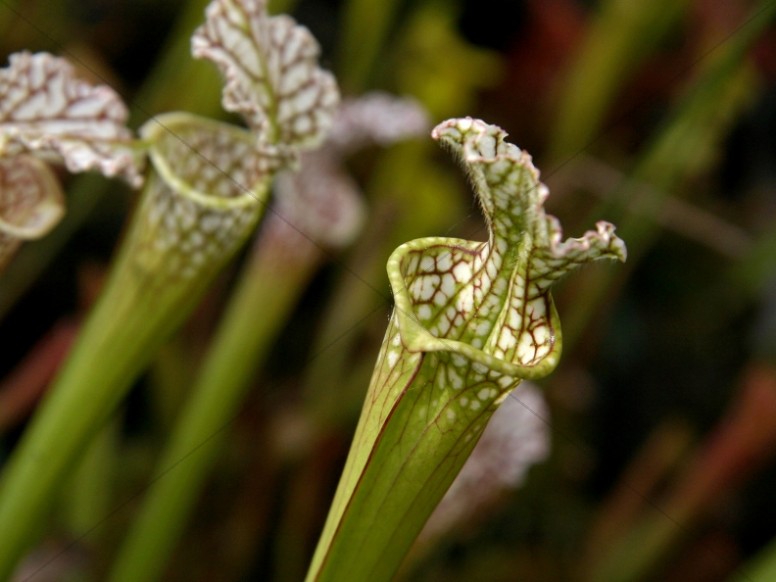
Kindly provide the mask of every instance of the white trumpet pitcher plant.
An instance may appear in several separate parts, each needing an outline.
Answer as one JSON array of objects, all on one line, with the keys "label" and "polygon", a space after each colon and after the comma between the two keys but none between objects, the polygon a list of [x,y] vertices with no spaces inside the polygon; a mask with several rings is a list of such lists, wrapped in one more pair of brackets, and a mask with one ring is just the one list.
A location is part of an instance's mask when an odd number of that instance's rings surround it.
[{"label": "white trumpet pitcher plant", "polygon": [[[318,44],[309,32],[286,16],[269,17],[264,0],[214,0],[208,8],[205,23],[192,37],[193,55],[215,61],[225,77],[223,107],[244,116],[247,129],[182,113],[163,114],[148,121],[141,130],[141,141],[131,140],[128,130],[115,128],[125,117],[125,109],[116,95],[102,87],[90,91],[79,81],[72,80],[70,65],[47,55],[18,55],[2,82],[15,90],[2,93],[0,155],[22,155],[29,150],[62,157],[73,170],[97,168],[109,175],[125,173],[136,186],[141,183],[137,153],[147,151],[152,167],[108,281],[73,350],[5,470],[0,491],[0,522],[10,535],[0,536],[0,578],[6,579],[45,518],[61,482],[87,443],[170,334],[184,321],[214,277],[249,236],[265,210],[274,175],[279,169],[295,166],[300,153],[323,141],[339,99],[333,76],[317,67]],[[59,117],[48,115],[52,111],[62,111]]]},{"label": "white trumpet pitcher plant", "polygon": [[611,224],[599,222],[596,229],[579,238],[563,240],[559,223],[542,208],[548,193],[527,153],[505,141],[505,131],[478,120],[469,118],[448,120],[435,128],[432,135],[459,158],[470,176],[490,234],[486,242],[434,237],[411,241],[397,248],[388,261],[388,273],[396,304],[382,346],[344,471],[308,576],[308,580],[391,580],[418,533],[468,457],[497,406],[525,379],[537,379],[550,373],[558,364],[562,344],[560,324],[550,293],[551,284],[581,264],[600,259],[625,260],[626,250]]}]

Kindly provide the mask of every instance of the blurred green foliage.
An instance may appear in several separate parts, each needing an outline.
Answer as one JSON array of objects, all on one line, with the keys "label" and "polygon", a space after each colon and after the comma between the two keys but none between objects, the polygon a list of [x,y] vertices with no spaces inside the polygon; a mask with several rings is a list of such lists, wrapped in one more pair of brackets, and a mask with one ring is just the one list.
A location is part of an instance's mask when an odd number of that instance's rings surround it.
[{"label": "blurred green foliage", "polygon": [[[754,439],[742,427],[776,425],[776,173],[776,51],[771,2],[527,0],[513,3],[508,15],[498,2],[416,0],[384,2],[305,0],[274,4],[289,9],[323,41],[324,59],[351,95],[376,88],[419,98],[435,123],[449,116],[474,115],[505,127],[514,142],[530,150],[551,191],[550,206],[572,236],[591,226],[592,216],[617,223],[631,253],[627,268],[598,266],[566,282],[557,297],[568,345],[558,372],[542,383],[552,411],[553,456],[492,513],[448,535],[436,549],[401,575],[410,580],[684,580],[769,579],[736,571],[776,535],[774,443],[776,438],[764,427]],[[303,575],[330,501],[390,311],[384,264],[395,245],[430,234],[480,239],[486,231],[452,163],[427,139],[383,149],[371,148],[347,161],[371,208],[363,235],[343,257],[332,260],[311,281],[255,374],[241,413],[222,431],[227,444],[168,565],[166,580],[297,580]],[[151,480],[161,474],[156,462],[240,271],[239,262],[223,275],[185,328],[165,349],[81,464],[30,561],[36,579],[103,579]],[[188,56],[188,38],[202,16],[203,0],[4,2],[0,3],[0,52],[46,50],[69,57],[85,72],[113,85],[132,106],[135,125],[162,111],[182,108],[220,117],[218,76],[211,67]],[[0,279],[0,326],[10,345],[0,353],[2,418],[0,456],[10,453],[33,406],[10,397],[37,389],[15,381],[26,357],[41,348],[36,343],[56,322],[84,314],[118,239],[133,197],[122,185],[89,176],[68,180],[68,217],[47,239],[27,245]],[[773,572],[772,548],[754,563],[752,572]]]}]

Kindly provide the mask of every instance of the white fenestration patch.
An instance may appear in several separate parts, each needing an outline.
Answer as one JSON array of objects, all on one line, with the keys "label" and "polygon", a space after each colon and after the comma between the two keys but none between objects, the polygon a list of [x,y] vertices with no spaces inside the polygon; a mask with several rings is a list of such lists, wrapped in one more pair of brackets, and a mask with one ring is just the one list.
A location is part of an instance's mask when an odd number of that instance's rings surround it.
[{"label": "white fenestration patch", "polygon": [[497,395],[497,390],[493,388],[481,388],[477,393],[478,399],[484,402],[489,401]]},{"label": "white fenestration patch", "polygon": [[454,366],[460,369],[464,368],[467,364],[467,358],[455,353],[451,355],[451,360]]},{"label": "white fenestration patch", "polygon": [[439,286],[440,279],[439,275],[433,274],[435,275],[427,275],[418,279],[420,282],[420,287],[416,298],[421,301],[430,301]]},{"label": "white fenestration patch", "polygon": [[447,336],[449,331],[450,331],[451,325],[450,321],[445,318],[441,318],[438,322],[436,326],[438,336],[443,337]]},{"label": "white fenestration patch", "polygon": [[[476,336],[480,338],[485,338],[489,334],[492,325],[490,321],[486,320],[482,320],[478,325],[475,331]],[[487,316],[487,310],[485,314]]]},{"label": "white fenestration patch", "polygon": [[539,354],[536,350],[540,347],[535,344],[533,336],[529,332],[525,332],[521,335],[516,354],[520,361],[528,365],[538,359]]},{"label": "white fenestration patch", "polygon": [[540,325],[535,327],[532,331],[534,340],[538,346],[544,345],[550,342],[550,333],[549,328],[545,325]]},{"label": "white fenestration patch", "polygon": [[452,266],[452,256],[450,252],[446,252],[448,253],[443,253],[436,258],[436,265],[437,269],[441,272],[445,272],[450,270]]},{"label": "white fenestration patch", "polygon": [[516,381],[512,376],[502,375],[498,378],[497,382],[502,389],[506,389],[511,387]]},{"label": "white fenestration patch", "polygon": [[472,271],[471,267],[468,263],[464,262],[458,262],[452,270],[454,276],[458,282],[467,282],[471,280],[472,276]]},{"label": "white fenestration patch", "polygon": [[455,390],[459,390],[463,388],[464,384],[464,380],[457,372],[453,367],[448,367],[448,376],[450,383],[451,387]]},{"label": "white fenestration patch", "polygon": [[446,272],[443,276],[442,274],[440,290],[447,298],[451,297],[455,294],[456,290],[456,282],[452,274]]},{"label": "white fenestration patch", "polygon": [[420,262],[420,270],[427,273],[432,272],[436,270],[436,264],[434,258],[430,256],[424,256]]},{"label": "white fenestration patch", "polygon": [[474,308],[474,288],[467,284],[456,296],[456,300],[455,305],[456,309],[464,315],[468,315]]},{"label": "white fenestration patch", "polygon": [[505,327],[501,329],[498,342],[498,347],[502,350],[506,352],[507,351],[516,345],[517,341],[515,337],[514,331],[508,327]]},{"label": "white fenestration patch", "polygon": [[399,358],[399,352],[393,350],[389,350],[387,357],[388,366],[391,368],[395,367],[396,364]]}]

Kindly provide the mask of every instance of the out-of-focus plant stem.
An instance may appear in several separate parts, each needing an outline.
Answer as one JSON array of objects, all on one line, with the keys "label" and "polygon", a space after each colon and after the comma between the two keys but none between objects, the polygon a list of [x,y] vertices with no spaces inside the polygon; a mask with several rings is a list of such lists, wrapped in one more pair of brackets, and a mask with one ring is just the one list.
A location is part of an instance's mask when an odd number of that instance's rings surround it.
[{"label": "out-of-focus plant stem", "polygon": [[[8,577],[17,559],[31,541],[31,523],[37,525],[50,508],[54,500],[50,494],[75,460],[78,452],[93,434],[95,422],[103,424],[134,378],[134,370],[144,363],[145,355],[138,347],[146,345],[163,321],[164,315],[155,308],[156,297],[147,293],[125,277],[116,277],[109,285],[84,328],[67,364],[28,431],[11,464],[7,467],[0,491],[0,521],[15,535],[4,536],[0,548],[0,578]],[[94,357],[102,352],[102,346],[122,346],[112,358]]]},{"label": "out-of-focus plant stem", "polygon": [[551,159],[561,163],[589,144],[599,129],[604,115],[609,111],[618,89],[627,78],[629,71],[635,71],[638,65],[681,18],[690,2],[686,0],[660,0],[649,2],[638,0],[611,0],[599,3],[599,13],[587,31],[587,39],[571,66],[570,73],[562,94],[555,130],[551,132],[552,141],[550,145]]},{"label": "out-of-focus plant stem", "polygon": [[379,55],[393,24],[400,3],[396,0],[386,0],[379,2],[368,0],[347,0],[343,9],[338,65],[339,81],[345,91],[355,93],[363,91],[368,84],[369,76],[376,71],[374,63]]},{"label": "out-of-focus plant stem", "polygon": [[187,399],[170,441],[160,459],[160,477],[154,484],[117,560],[110,579],[116,582],[159,579],[166,560],[186,523],[186,519],[222,446],[225,429],[229,426],[250,383],[250,378],[297,299],[311,273],[311,265],[278,264],[266,251],[252,261],[242,276],[221,323],[198,380]]},{"label": "out-of-focus plant stem", "polygon": [[[754,365],[745,372],[740,394],[729,412],[686,469],[675,487],[669,492],[667,500],[647,509],[648,513],[627,533],[618,537],[587,579],[596,582],[636,582],[654,574],[681,546],[681,541],[691,535],[695,526],[703,519],[709,510],[742,484],[772,456],[776,439],[776,374],[770,366]],[[753,580],[768,580],[756,576]]]},{"label": "out-of-focus plant stem", "polygon": [[[728,129],[734,113],[740,110],[750,92],[751,76],[745,60],[747,52],[776,14],[776,3],[763,0],[750,14],[745,24],[713,55],[714,59],[704,70],[650,144],[632,173],[634,183],[646,182],[655,188],[653,192],[665,195],[675,190],[687,177],[708,167],[714,150]],[[656,220],[647,218],[659,213],[664,197],[652,196],[639,200],[639,211],[631,215],[626,212],[622,215],[620,233],[631,249],[631,258],[624,270],[587,280],[580,276],[580,286],[575,289],[575,309],[565,321],[564,333],[567,346],[574,345],[589,322],[594,320],[615,278],[621,278],[638,263],[639,259],[659,233],[659,226]],[[629,184],[625,183],[617,200],[627,201]],[[599,209],[596,213],[606,215],[605,210]]]},{"label": "out-of-focus plant stem", "polygon": [[222,434],[234,418],[257,366],[263,359],[310,279],[327,255],[324,249],[333,249],[349,243],[361,225],[362,210],[360,201],[351,190],[339,188],[335,179],[324,186],[326,163],[312,153],[301,161],[308,164],[307,172],[282,174],[277,182],[278,200],[258,235],[253,251],[223,318],[193,389],[186,399],[169,443],[161,457],[159,475],[153,486],[115,566],[112,579],[116,581],[153,580],[160,577],[167,559],[182,531],[220,449]]},{"label": "out-of-focus plant stem", "polygon": [[[104,424],[85,449],[71,477],[66,489],[64,503],[64,519],[72,535],[77,538],[87,536],[97,524],[109,514],[111,508],[115,469],[115,463],[119,460],[117,442],[121,421],[121,417],[113,417]],[[99,545],[100,539],[87,538],[87,542]]]}]

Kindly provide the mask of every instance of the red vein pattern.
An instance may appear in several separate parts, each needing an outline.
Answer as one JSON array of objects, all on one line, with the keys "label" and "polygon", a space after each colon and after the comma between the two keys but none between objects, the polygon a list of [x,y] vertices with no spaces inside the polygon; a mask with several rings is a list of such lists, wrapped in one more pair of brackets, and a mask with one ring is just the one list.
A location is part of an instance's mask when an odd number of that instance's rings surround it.
[{"label": "red vein pattern", "polygon": [[[150,154],[156,172],[151,175],[138,215],[144,224],[134,230],[138,233],[133,259],[144,272],[164,273],[166,278],[197,278],[211,263],[220,263],[220,258],[232,254],[245,239],[264,210],[270,178],[279,160],[266,157],[255,148],[252,133],[233,126],[180,113],[172,113],[149,121],[140,132],[152,143]],[[165,265],[156,264],[163,259]]]},{"label": "red vein pattern", "polygon": [[19,155],[12,158],[0,159],[0,238],[0,268],[5,265],[23,240],[36,239],[46,234],[59,220],[64,212],[64,199],[55,176],[49,167],[43,162],[29,155]]},{"label": "red vein pattern", "polygon": [[318,68],[319,45],[309,31],[286,15],[268,17],[265,0],[216,0],[208,6],[206,22],[192,36],[192,52],[197,57],[208,58],[218,65],[226,79],[223,97],[224,108],[242,114],[251,128],[257,132],[260,145],[287,148],[307,148],[319,145],[331,124],[333,113],[339,99],[336,83],[331,74]]},{"label": "red vein pattern", "polygon": [[76,77],[74,69],[66,60],[44,53],[21,52],[10,56],[8,68],[0,70],[0,156],[6,157],[25,152],[37,151],[61,157],[70,172],[80,172],[96,169],[108,176],[122,175],[136,188],[142,184],[142,156],[132,148],[132,135],[125,125],[128,114],[127,109],[117,94],[107,86],[94,86]]}]

